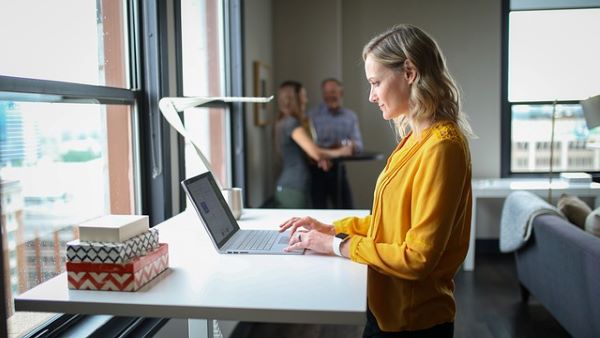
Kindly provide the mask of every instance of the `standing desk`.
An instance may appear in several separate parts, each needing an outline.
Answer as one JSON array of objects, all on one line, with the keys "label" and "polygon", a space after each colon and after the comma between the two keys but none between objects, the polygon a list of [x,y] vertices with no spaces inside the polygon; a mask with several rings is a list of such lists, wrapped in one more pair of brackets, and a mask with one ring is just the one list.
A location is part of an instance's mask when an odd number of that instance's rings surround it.
[{"label": "standing desk", "polygon": [[[363,325],[366,318],[366,308],[367,266],[340,257],[321,255],[310,252],[300,255],[235,255],[217,254],[198,216],[191,207],[182,213],[158,225],[160,242],[169,243],[169,269],[136,292],[68,290],[65,272],[16,297],[15,306],[17,311],[51,312],[77,314],[106,314],[120,316],[134,316],[190,319],[190,327],[197,327],[195,319],[214,319],[268,322]],[[273,209],[245,209],[239,223],[242,229],[275,229],[283,221],[293,216],[309,215],[327,223],[346,216],[367,216],[368,210],[295,210]]]}]

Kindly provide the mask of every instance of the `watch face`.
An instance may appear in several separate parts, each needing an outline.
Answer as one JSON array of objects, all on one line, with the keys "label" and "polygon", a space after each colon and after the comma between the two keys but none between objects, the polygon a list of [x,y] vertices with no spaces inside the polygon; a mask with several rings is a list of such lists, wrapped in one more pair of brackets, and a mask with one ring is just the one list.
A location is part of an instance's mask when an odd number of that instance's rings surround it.
[{"label": "watch face", "polygon": [[334,236],[343,240],[347,238],[349,235],[345,233],[339,233]]}]

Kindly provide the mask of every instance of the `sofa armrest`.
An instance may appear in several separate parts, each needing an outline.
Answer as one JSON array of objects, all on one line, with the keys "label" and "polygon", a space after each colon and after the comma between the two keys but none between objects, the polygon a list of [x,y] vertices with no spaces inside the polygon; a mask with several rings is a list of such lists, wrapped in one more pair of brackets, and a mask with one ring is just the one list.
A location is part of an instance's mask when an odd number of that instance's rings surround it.
[{"label": "sofa armrest", "polygon": [[600,318],[600,250],[600,239],[580,229],[559,217],[548,215],[538,216],[534,221],[532,237],[525,247],[516,252],[517,271],[520,281],[553,315],[574,337],[600,337],[600,324],[596,318]]}]

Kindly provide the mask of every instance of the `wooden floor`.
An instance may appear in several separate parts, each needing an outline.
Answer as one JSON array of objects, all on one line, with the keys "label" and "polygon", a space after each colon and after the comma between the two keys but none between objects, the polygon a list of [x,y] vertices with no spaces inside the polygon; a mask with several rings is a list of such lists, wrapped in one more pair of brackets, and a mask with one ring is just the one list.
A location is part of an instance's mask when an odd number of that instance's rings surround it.
[{"label": "wooden floor", "polygon": [[[455,337],[460,338],[566,338],[570,336],[536,300],[531,298],[527,305],[521,303],[513,255],[488,254],[477,256],[475,272],[459,272],[456,278],[456,287],[457,315],[455,323]],[[245,337],[254,338],[271,337],[292,338],[361,337],[362,327],[352,326],[322,325],[273,324],[268,323],[241,323],[232,337],[238,338]]]}]

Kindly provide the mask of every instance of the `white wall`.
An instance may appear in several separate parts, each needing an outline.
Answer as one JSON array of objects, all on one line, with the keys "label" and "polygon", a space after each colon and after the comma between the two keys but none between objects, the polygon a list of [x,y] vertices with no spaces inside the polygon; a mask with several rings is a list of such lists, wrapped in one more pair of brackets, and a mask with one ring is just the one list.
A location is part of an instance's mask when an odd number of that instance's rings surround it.
[{"label": "white wall", "polygon": [[[500,177],[500,127],[501,9],[499,1],[456,0],[452,1],[406,1],[380,0],[375,3],[365,0],[344,0],[343,5],[343,70],[346,92],[346,104],[358,112],[366,148],[390,153],[395,145],[393,132],[387,123],[382,120],[379,110],[367,101],[368,85],[365,80],[361,56],[362,47],[370,38],[397,23],[410,23],[422,28],[436,39],[446,58],[449,69],[462,90],[464,111],[468,114],[474,131],[480,138],[470,141],[473,165],[473,178]],[[359,163],[349,166],[349,173],[355,198],[359,202],[358,207],[370,208],[374,179],[384,163]],[[478,238],[497,238],[501,203],[495,202],[482,203],[478,211]]]},{"label": "white wall", "polygon": [[336,77],[343,81],[342,64],[342,35],[341,16],[342,0],[305,0],[301,1],[273,0],[274,46],[274,62],[275,78],[277,85],[286,80],[295,80],[300,82],[306,87],[309,100],[308,106],[310,107],[318,104],[321,100],[320,82],[324,79],[330,77]]},{"label": "white wall", "polygon": [[[433,0],[412,1],[382,0],[375,1],[363,0],[314,0],[298,1],[272,0],[272,21],[265,15],[257,13],[256,8],[266,8],[271,1],[246,1],[246,37],[255,38],[246,42],[246,66],[253,56],[271,53],[276,84],[289,79],[301,81],[307,86],[311,106],[320,102],[319,84],[324,77],[334,76],[340,78],[345,85],[345,105],[358,113],[366,149],[383,152],[387,155],[395,146],[394,133],[377,108],[368,102],[368,87],[365,79],[361,55],[362,47],[370,38],[397,23],[411,23],[424,29],[436,39],[445,55],[451,72],[462,89],[463,95],[463,110],[469,115],[474,131],[480,138],[471,141],[474,178],[500,177],[500,105],[501,9],[499,1],[458,0],[445,2]],[[381,162],[349,163],[348,168],[356,207],[370,209],[375,179],[385,163]],[[493,225],[499,215],[496,204],[487,208],[483,206],[479,219],[484,220],[478,229],[479,237],[497,237],[497,225]],[[263,169],[269,166],[256,162],[268,157],[264,154],[251,154],[255,158],[249,159],[249,175],[270,184]],[[261,153],[270,150],[270,139],[264,137],[262,132],[248,125],[249,144],[247,149],[262,144]],[[267,34],[270,29],[274,43],[261,51],[253,44],[257,41],[267,41],[262,37],[257,37],[257,31]],[[256,201],[272,192],[273,186],[257,188],[252,181],[250,191]],[[247,92],[251,87],[248,81],[250,68],[246,72]],[[267,30],[265,21],[273,24]],[[485,223],[486,217],[494,219]]]}]

